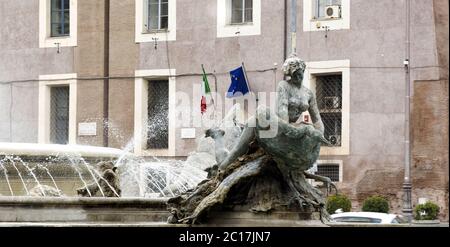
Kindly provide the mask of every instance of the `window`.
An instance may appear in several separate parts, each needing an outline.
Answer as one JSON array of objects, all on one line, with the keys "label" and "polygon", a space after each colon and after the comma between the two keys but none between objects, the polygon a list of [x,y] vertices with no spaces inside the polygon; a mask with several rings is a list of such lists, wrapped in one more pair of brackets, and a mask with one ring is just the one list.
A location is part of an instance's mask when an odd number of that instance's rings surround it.
[{"label": "window", "polygon": [[51,107],[50,134],[50,142],[57,144],[67,144],[68,142],[69,115],[69,89],[68,85],[63,87],[51,87]]},{"label": "window", "polygon": [[346,29],[350,29],[350,4],[351,0],[303,0],[303,32],[316,31],[337,30]]},{"label": "window", "polygon": [[148,0],[148,18],[146,26],[148,31],[157,30],[168,29],[168,4],[169,6],[168,0]]},{"label": "window", "polygon": [[342,120],[342,75],[317,75],[316,78],[316,97],[319,110],[325,129],[324,137],[329,140],[332,146],[341,146]]},{"label": "window", "polygon": [[235,24],[252,23],[253,19],[253,0],[231,0],[232,7],[231,14],[231,19],[230,24]]},{"label": "window", "polygon": [[148,116],[147,121],[147,149],[167,149],[169,144],[168,142],[169,134],[169,84],[168,80],[157,80],[153,81],[148,81],[148,99],[147,112]]},{"label": "window", "polygon": [[172,41],[176,40],[176,8],[177,0],[135,0],[135,43],[162,41]]},{"label": "window", "polygon": [[261,0],[217,0],[217,37],[234,37],[254,35],[261,35]]},{"label": "window", "polygon": [[341,217],[335,218],[333,219],[337,222],[344,222],[361,223],[381,223],[382,220],[377,218],[362,217],[358,217],[356,216],[352,217],[348,216],[350,217]]},{"label": "window", "polygon": [[77,10],[78,0],[39,0],[39,48],[72,47],[77,46]]},{"label": "window", "polygon": [[67,144],[76,144],[76,133],[77,95],[77,74],[58,74],[54,75],[39,75],[39,102],[38,125],[38,143],[44,143]]},{"label": "window", "polygon": [[323,163],[325,164],[318,164],[317,168],[317,172],[314,173],[317,175],[318,175],[330,178],[332,182],[340,182],[340,165],[338,164],[329,164]]},{"label": "window", "polygon": [[134,154],[144,156],[175,156],[176,134],[175,110],[176,102],[176,80],[174,76],[177,73],[175,69],[168,70],[166,69],[158,69],[154,70],[135,70],[135,78],[134,131]]},{"label": "window", "polygon": [[309,88],[315,93],[318,107],[325,129],[324,135],[333,145],[322,145],[320,152],[320,156],[341,155],[350,155],[350,60],[329,60],[324,61],[307,62],[304,79],[304,85]]},{"label": "window", "polygon": [[[327,17],[328,16],[336,16],[334,17],[339,18],[341,17],[340,8],[341,4],[341,0],[315,0],[315,6],[314,17],[318,19],[322,19]],[[327,7],[331,7],[329,6],[333,6],[340,7],[337,9],[339,9],[337,13],[333,13],[334,8],[332,8],[328,9],[328,14],[327,11]]]},{"label": "window", "polygon": [[68,0],[51,0],[51,35],[52,37],[67,36],[70,34],[70,1]]}]

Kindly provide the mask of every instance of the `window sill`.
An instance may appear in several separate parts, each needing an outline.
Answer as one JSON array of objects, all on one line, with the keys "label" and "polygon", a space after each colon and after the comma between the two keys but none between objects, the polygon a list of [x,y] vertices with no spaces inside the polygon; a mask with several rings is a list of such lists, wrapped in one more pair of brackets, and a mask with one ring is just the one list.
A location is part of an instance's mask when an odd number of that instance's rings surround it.
[{"label": "window sill", "polygon": [[156,38],[157,41],[175,41],[176,39],[176,31],[171,30],[167,29],[160,29],[156,30],[152,30],[150,31],[146,30],[139,32],[139,30],[136,34],[136,43],[139,43],[154,42]]},{"label": "window sill", "polygon": [[70,34],[69,35],[65,35],[55,36],[51,36],[47,38],[49,39],[57,39],[70,38]]},{"label": "window sill", "polygon": [[226,25],[229,26],[234,26],[232,27],[237,26],[253,26],[253,22],[244,22],[242,23],[230,23]]},{"label": "window sill", "polygon": [[65,36],[56,36],[46,37],[42,40],[40,42],[40,48],[57,48],[58,46],[61,47],[75,47],[77,46],[77,42],[76,37],[75,37],[72,35],[67,35]]},{"label": "window sill", "polygon": [[343,20],[343,18],[341,17],[337,18],[313,18],[312,17],[311,22],[326,21],[336,21]]},{"label": "window sill", "polygon": [[166,29],[156,29],[154,30],[147,30],[142,32],[142,34],[149,34],[164,33],[170,33],[170,30]]}]

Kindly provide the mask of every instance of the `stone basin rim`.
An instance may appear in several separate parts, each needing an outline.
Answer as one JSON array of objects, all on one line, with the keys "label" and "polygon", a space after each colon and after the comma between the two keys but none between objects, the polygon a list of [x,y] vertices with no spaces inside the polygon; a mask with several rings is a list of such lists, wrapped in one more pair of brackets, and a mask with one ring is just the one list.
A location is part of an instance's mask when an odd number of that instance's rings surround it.
[{"label": "stone basin rim", "polygon": [[135,197],[119,198],[87,197],[42,197],[20,196],[0,196],[0,206],[9,205],[16,205],[21,204],[34,205],[38,204],[49,205],[95,205],[103,204],[118,205],[129,205],[131,204],[143,206],[150,205],[157,206],[155,205],[162,206],[167,204],[168,198],[143,198]]}]

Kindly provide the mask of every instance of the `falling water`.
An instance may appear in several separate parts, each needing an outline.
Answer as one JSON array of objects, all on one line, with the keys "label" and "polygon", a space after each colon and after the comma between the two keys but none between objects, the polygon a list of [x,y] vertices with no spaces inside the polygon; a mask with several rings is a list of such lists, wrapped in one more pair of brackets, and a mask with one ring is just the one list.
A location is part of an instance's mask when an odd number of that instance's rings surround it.
[{"label": "falling water", "polygon": [[44,191],[42,186],[37,178],[34,173],[32,169],[24,162],[23,161],[23,160],[18,157],[14,158],[14,159],[20,162],[28,171],[35,181],[41,191],[44,196],[46,196],[46,195],[45,191]]},{"label": "falling water", "polygon": [[70,167],[76,171],[80,179],[84,185],[84,186],[90,197],[92,197],[92,193],[91,193],[85,180],[84,180],[80,171],[78,168],[77,164],[75,164],[75,163],[72,159],[68,157],[68,161],[69,160],[71,164],[68,164],[69,166]]},{"label": "falling water", "polygon": [[118,158],[115,164],[115,166],[119,166],[124,157],[130,154],[129,152],[131,152],[134,148],[134,138],[130,138],[132,139],[128,142],[123,150],[123,154]]},{"label": "falling water", "polygon": [[92,171],[92,168],[86,163],[88,162],[86,162],[80,157],[78,157],[78,160],[82,161],[82,162],[87,169],[97,186],[98,186],[99,190],[103,197],[105,197],[105,195],[96,177]]},{"label": "falling water", "polygon": [[49,176],[53,183],[53,184],[59,193],[60,197],[61,195],[61,191],[58,187],[55,181],[48,168],[40,164],[38,164],[38,168],[39,167],[45,170],[46,172]]},{"label": "falling water", "polygon": [[12,188],[10,184],[9,179],[6,168],[4,166],[2,163],[0,163],[1,167],[3,170],[5,178],[11,194],[11,196],[15,196],[14,195]]},{"label": "falling water", "polygon": [[20,172],[15,163],[14,160],[9,157],[5,157],[5,159],[9,160],[17,172],[20,179],[22,183],[27,195],[29,194],[28,188],[27,187]]},{"label": "falling water", "polygon": [[[121,197],[120,196],[116,191],[113,186],[111,186],[109,182],[101,176],[101,175],[97,170],[93,169],[90,171],[93,171],[100,179],[104,181],[107,185],[114,193],[117,197]],[[90,165],[89,167],[88,163],[83,159],[85,158],[80,158],[80,159],[89,170]],[[97,181],[97,185],[98,185],[101,192],[103,196],[105,196],[103,192],[101,187]]]}]

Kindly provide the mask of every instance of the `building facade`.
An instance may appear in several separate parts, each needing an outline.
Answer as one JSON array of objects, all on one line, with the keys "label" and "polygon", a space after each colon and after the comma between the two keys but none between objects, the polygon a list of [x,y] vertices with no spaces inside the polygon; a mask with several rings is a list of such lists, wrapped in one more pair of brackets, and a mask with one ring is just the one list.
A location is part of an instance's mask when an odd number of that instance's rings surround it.
[{"label": "building facade", "polygon": [[[321,150],[318,172],[332,178],[343,192],[351,197],[355,208],[369,195],[382,194],[389,197],[393,213],[401,211],[405,156],[405,63],[410,67],[411,109],[413,205],[424,197],[441,205],[442,217],[448,219],[448,0],[379,0],[297,0],[297,6],[291,6],[292,1],[262,0],[0,0],[0,99],[0,142],[65,143],[125,148],[130,146],[137,155],[183,158],[195,149],[195,138],[204,134],[194,119],[200,119],[201,64],[206,70],[212,91],[224,96],[230,83],[228,72],[244,63],[253,92],[274,92],[278,81],[282,79],[281,65],[295,46],[297,55],[306,61],[305,85],[316,92],[320,111],[326,128],[325,135],[334,144]],[[180,123],[176,120],[180,111],[191,116],[191,121]],[[179,92],[190,99],[186,106]],[[410,1],[409,23],[406,5]],[[296,15],[295,21],[290,17],[293,9]],[[290,29],[295,26],[296,34],[292,35]]]}]

